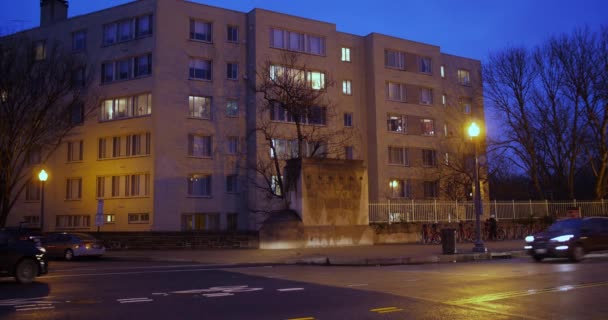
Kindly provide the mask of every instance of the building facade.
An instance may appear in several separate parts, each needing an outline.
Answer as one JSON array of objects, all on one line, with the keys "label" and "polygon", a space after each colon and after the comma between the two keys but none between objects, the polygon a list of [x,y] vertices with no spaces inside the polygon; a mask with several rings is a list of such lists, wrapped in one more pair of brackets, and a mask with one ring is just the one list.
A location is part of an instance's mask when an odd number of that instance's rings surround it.
[{"label": "building facade", "polygon": [[[393,199],[437,199],[450,197],[442,188],[445,164],[470,152],[470,147],[463,147],[465,125],[473,119],[483,120],[483,110],[479,61],[441,53],[439,47],[375,33],[359,36],[337,31],[337,25],[259,9],[244,13],[185,1],[163,0],[142,0],[67,19],[67,1],[49,0],[41,3],[41,27],[23,32],[42,46],[58,41],[87,60],[86,74],[92,77],[93,112],[76,128],[43,166],[50,175],[45,187],[45,230],[96,230],[95,221],[99,200],[103,200],[104,231],[217,230],[256,230],[261,218],[255,212],[269,207],[269,200],[252,183],[262,178],[250,165],[270,157],[268,139],[256,130],[259,125],[259,95],[253,89],[259,82],[260,67],[279,67],[284,52],[298,52],[308,81],[322,89],[331,101],[333,116],[313,124],[323,128],[338,128],[351,138],[339,150],[327,151],[327,157],[363,160],[368,169],[370,201]],[[35,178],[9,217],[9,225],[27,221],[36,226],[40,219],[40,195]],[[277,113],[267,117],[288,132],[294,126]],[[324,87],[330,81],[336,85]]]}]

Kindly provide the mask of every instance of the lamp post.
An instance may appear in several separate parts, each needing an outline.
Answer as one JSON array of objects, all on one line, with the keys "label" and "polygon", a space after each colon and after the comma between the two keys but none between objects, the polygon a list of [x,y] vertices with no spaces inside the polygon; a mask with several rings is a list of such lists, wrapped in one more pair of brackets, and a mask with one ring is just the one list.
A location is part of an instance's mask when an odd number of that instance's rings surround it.
[{"label": "lamp post", "polygon": [[41,183],[41,205],[40,222],[40,226],[41,232],[44,232],[44,187],[45,183],[48,178],[48,174],[47,173],[43,168],[38,175],[38,177]]},{"label": "lamp post", "polygon": [[478,147],[478,142],[476,138],[480,135],[480,127],[474,122],[472,122],[468,129],[468,133],[474,143],[475,163],[475,182],[474,205],[476,221],[476,239],[475,244],[473,248],[473,252],[478,252],[485,253],[487,250],[482,240],[481,233],[481,221],[480,221],[482,213],[481,195],[480,188],[479,170]]}]

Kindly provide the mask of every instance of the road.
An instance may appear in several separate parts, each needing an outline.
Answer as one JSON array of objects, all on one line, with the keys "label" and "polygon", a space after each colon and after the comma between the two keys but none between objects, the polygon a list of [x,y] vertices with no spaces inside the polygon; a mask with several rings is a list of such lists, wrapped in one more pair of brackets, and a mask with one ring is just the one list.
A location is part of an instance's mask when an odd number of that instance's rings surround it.
[{"label": "road", "polygon": [[608,290],[608,256],[596,255],[576,265],[560,260],[552,260],[539,264],[525,258],[482,262],[381,267],[264,266],[242,267],[153,262],[98,260],[68,262],[52,260],[50,273],[31,285],[18,285],[10,279],[0,279],[0,319],[272,319],[544,319],[605,319],[608,309],[604,297]]}]

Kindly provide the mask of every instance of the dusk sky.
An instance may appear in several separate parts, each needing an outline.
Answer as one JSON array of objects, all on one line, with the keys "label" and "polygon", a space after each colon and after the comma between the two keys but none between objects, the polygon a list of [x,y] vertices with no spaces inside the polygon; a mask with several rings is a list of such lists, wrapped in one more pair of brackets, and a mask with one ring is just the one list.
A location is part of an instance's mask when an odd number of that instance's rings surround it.
[{"label": "dusk sky", "polygon": [[[407,39],[440,46],[442,52],[477,59],[484,61],[489,53],[506,47],[523,45],[529,47],[538,45],[551,36],[570,32],[576,28],[587,26],[596,31],[600,25],[608,25],[608,0],[511,0],[505,1],[483,0],[418,0],[388,1],[384,0],[368,1],[321,0],[197,0],[195,2],[246,12],[256,7],[336,24],[338,31],[360,35],[366,35],[372,32],[377,32]],[[4,34],[10,31],[32,28],[39,25],[39,0],[27,0],[15,1],[1,0],[4,5],[0,13],[0,32]],[[131,0],[70,0],[69,5],[69,17],[80,15],[125,3]]]}]

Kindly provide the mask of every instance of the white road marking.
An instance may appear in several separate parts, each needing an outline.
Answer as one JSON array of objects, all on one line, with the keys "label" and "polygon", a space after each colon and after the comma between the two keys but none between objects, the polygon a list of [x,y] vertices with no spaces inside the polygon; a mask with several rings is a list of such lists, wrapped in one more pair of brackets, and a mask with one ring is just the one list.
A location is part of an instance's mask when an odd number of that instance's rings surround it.
[{"label": "white road marking", "polygon": [[285,288],[283,289],[277,289],[277,291],[281,292],[298,291],[304,290],[304,288]]},{"label": "white road marking", "polygon": [[71,272],[78,271],[94,271],[117,270],[127,270],[150,269],[166,269],[177,268],[200,267],[217,267],[217,264],[189,264],[187,265],[177,265],[155,266],[119,267],[94,268],[53,268],[53,271],[57,272],[60,271],[67,271]]},{"label": "white road marking", "polygon": [[164,293],[152,293],[152,295],[163,296],[167,296],[170,294]]},{"label": "white road marking", "polygon": [[146,297],[143,298],[131,298],[121,299],[117,299],[118,302],[122,304],[127,303],[135,303],[146,302],[150,302],[154,300]]},{"label": "white road marking", "polygon": [[52,309],[56,308],[55,307],[51,305],[49,306],[32,307],[28,308],[17,308],[16,306],[16,310],[17,312],[24,311],[41,310]]},{"label": "white road marking", "polygon": [[45,297],[25,298],[20,298],[12,299],[0,300],[0,306],[14,306],[28,304],[45,304],[60,303],[60,301],[45,300],[52,297],[50,295],[49,297]]},{"label": "white road marking", "polygon": [[219,297],[228,296],[232,296],[235,294],[223,292],[218,292],[220,293],[212,293],[202,294],[202,296],[209,297]]}]

